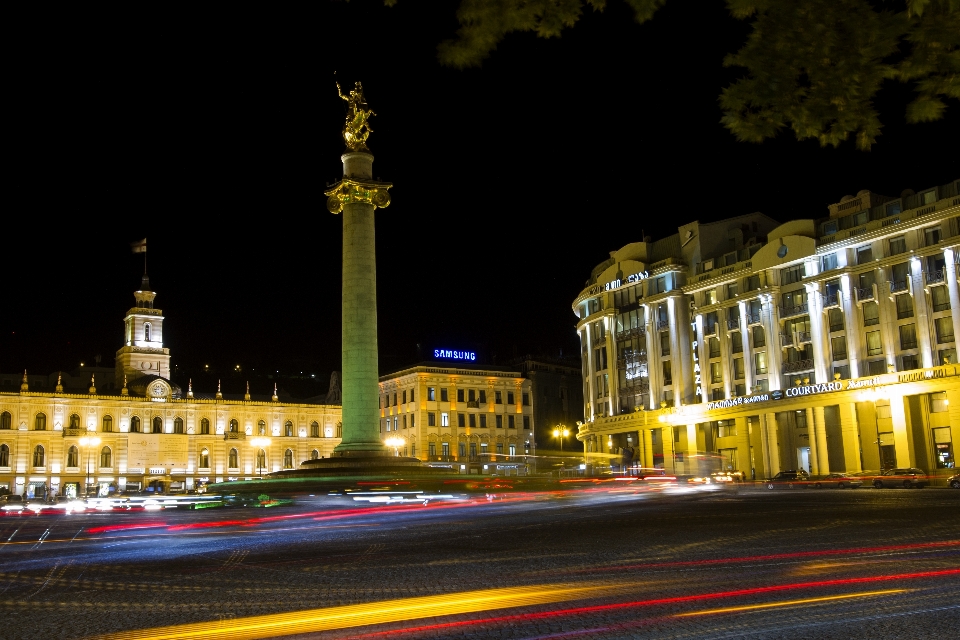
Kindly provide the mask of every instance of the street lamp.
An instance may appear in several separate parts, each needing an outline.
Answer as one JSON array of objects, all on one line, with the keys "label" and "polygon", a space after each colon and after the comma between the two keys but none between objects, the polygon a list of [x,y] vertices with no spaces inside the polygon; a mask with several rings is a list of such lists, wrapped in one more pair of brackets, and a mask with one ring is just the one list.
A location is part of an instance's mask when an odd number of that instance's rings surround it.
[{"label": "street lamp", "polygon": [[92,450],[96,448],[101,442],[100,438],[96,436],[85,436],[80,438],[79,443],[83,448],[87,449],[87,473],[85,489],[85,494],[89,494],[91,482],[91,456]]},{"label": "street lamp", "polygon": [[395,457],[399,457],[399,447],[405,443],[404,439],[400,437],[390,437],[385,440],[385,444],[390,447],[393,447],[395,451]]},{"label": "street lamp", "polygon": [[260,449],[265,449],[269,446],[271,441],[269,437],[255,437],[250,439],[250,444],[256,448],[257,448],[256,457],[258,476],[262,477],[262,467],[260,453]]},{"label": "street lamp", "polygon": [[560,451],[563,452],[563,445],[564,439],[569,435],[569,431],[563,424],[558,424],[553,431],[553,436],[559,439],[560,443]]}]

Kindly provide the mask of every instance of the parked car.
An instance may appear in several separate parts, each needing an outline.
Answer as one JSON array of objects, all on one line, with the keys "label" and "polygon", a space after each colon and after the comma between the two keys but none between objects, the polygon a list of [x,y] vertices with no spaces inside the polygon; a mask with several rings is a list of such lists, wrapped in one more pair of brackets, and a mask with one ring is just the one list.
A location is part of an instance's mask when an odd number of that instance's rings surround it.
[{"label": "parked car", "polygon": [[805,486],[809,484],[810,480],[810,476],[804,469],[799,470],[787,470],[779,472],[771,479],[766,482],[766,488],[772,490],[778,487],[794,488],[796,486]]},{"label": "parked car", "polygon": [[861,478],[848,475],[844,473],[832,473],[822,478],[814,481],[814,487],[819,488],[836,488],[840,489],[849,488],[854,489],[862,486],[863,482]]},{"label": "parked car", "polygon": [[956,489],[960,489],[960,474],[955,474],[957,475],[952,476],[947,479],[947,486]]},{"label": "parked car", "polygon": [[927,485],[928,481],[926,472],[917,468],[897,468],[885,470],[873,479],[873,486],[876,488],[890,488],[894,487],[913,488],[921,488]]}]

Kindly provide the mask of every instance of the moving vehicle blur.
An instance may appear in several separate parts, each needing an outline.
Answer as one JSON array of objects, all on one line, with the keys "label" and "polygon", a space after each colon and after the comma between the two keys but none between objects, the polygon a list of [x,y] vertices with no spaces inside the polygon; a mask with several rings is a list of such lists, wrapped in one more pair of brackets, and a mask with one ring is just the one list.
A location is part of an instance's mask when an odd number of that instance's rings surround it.
[{"label": "moving vehicle blur", "polygon": [[815,480],[813,486],[816,488],[835,488],[840,489],[849,488],[854,489],[862,486],[863,482],[861,478],[848,475],[844,473],[831,473],[825,477]]},{"label": "moving vehicle blur", "polygon": [[779,472],[771,479],[765,483],[766,488],[770,490],[777,488],[793,488],[797,486],[807,486],[811,480],[809,475],[804,469],[799,470],[787,470]]},{"label": "moving vehicle blur", "polygon": [[956,489],[960,489],[960,474],[955,474],[957,475],[952,476],[947,479],[947,486]]},{"label": "moving vehicle blur", "polygon": [[918,468],[896,468],[883,471],[880,475],[875,477],[872,484],[876,488],[893,488],[897,487],[908,488],[921,488],[929,484],[926,472]]}]

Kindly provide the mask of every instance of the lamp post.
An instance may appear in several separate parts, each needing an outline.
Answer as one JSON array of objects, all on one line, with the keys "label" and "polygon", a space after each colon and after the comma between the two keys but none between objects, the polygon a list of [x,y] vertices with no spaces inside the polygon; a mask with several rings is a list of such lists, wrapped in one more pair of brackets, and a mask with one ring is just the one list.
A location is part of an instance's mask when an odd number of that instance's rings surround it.
[{"label": "lamp post", "polygon": [[79,443],[83,448],[87,449],[87,473],[84,494],[88,496],[91,482],[91,456],[92,450],[98,446],[101,441],[99,437],[95,436],[85,436],[80,438]]},{"label": "lamp post", "polygon": [[394,447],[395,458],[399,456],[399,447],[405,443],[404,439],[400,437],[390,437],[385,440],[385,444],[389,447]]},{"label": "lamp post", "polygon": [[553,436],[559,439],[560,443],[560,450],[562,454],[563,449],[563,445],[564,439],[569,435],[569,431],[563,424],[558,424],[553,431]]},{"label": "lamp post", "polygon": [[259,436],[250,439],[249,443],[257,449],[256,453],[257,471],[259,477],[262,477],[262,470],[261,459],[259,453],[259,449],[266,449],[269,445],[271,441],[268,437]]}]

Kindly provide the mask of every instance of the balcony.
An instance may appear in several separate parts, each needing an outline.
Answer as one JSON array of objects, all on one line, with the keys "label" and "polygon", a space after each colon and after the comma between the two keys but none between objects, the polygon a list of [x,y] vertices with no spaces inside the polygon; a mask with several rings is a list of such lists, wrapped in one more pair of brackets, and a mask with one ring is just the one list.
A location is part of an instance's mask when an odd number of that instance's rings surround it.
[{"label": "balcony", "polygon": [[645,329],[642,327],[634,327],[636,328],[621,330],[623,331],[616,332],[615,339],[620,340],[636,337],[642,340],[645,339]]},{"label": "balcony", "polygon": [[908,280],[901,280],[899,281],[893,281],[890,283],[891,293],[904,292],[908,290]]},{"label": "balcony", "polygon": [[467,408],[473,408],[478,409],[480,408],[480,404],[479,400],[471,400],[467,401]]},{"label": "balcony", "polygon": [[428,455],[428,462],[455,462],[457,457],[448,455]]},{"label": "balcony", "polygon": [[857,295],[857,299],[860,301],[873,300],[875,296],[874,293],[873,287],[861,287],[855,289]]},{"label": "balcony", "polygon": [[793,373],[811,370],[814,368],[814,363],[813,359],[799,360],[801,361],[783,363],[782,372],[785,374]]},{"label": "balcony", "polygon": [[791,317],[808,313],[809,308],[807,302],[799,305],[786,307],[782,306],[780,308],[780,317],[783,318]]},{"label": "balcony", "polygon": [[669,320],[658,320],[656,324],[657,330],[660,330],[665,329],[669,327]]},{"label": "balcony", "polygon": [[925,280],[927,284],[932,284],[941,283],[945,281],[945,269],[940,269],[935,271],[929,271],[925,272]]},{"label": "balcony", "polygon": [[232,432],[228,431],[223,434],[225,441],[232,440],[246,440],[246,432]]},{"label": "balcony", "polygon": [[740,321],[739,316],[735,318],[727,320],[727,329],[732,331],[733,330],[740,330]]},{"label": "balcony", "polygon": [[86,429],[76,428],[63,428],[62,432],[64,437],[79,437],[84,435],[88,432]]},{"label": "balcony", "polygon": [[793,340],[793,336],[789,334],[780,334],[780,341],[782,347],[792,347],[794,343]]},{"label": "balcony", "polygon": [[812,337],[810,332],[801,331],[796,333],[797,339],[796,343],[799,344],[809,343],[812,342]]},{"label": "balcony", "polygon": [[761,324],[761,316],[760,312],[752,313],[748,311],[746,314],[746,320],[748,325]]},{"label": "balcony", "polygon": [[839,292],[834,292],[823,295],[823,304],[824,308],[834,307],[840,305],[840,296]]},{"label": "balcony", "polygon": [[639,393],[645,393],[649,391],[649,378],[639,377],[624,381],[620,388],[621,392],[628,395]]}]

